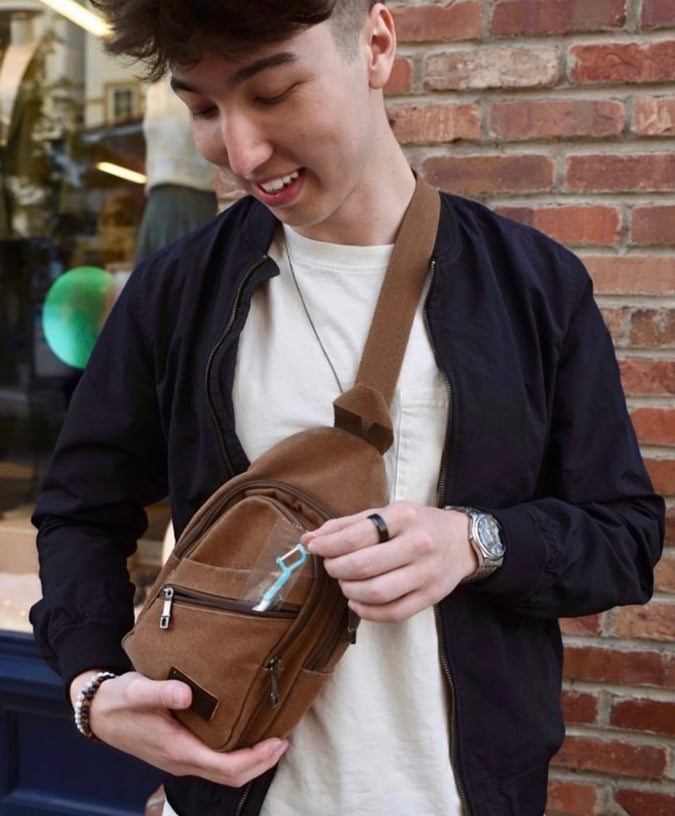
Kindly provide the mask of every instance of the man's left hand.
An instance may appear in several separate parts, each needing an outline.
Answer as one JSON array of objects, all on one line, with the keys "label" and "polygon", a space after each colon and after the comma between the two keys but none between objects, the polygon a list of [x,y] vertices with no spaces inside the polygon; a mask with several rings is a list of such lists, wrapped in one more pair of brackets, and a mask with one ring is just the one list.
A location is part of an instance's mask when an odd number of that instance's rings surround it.
[{"label": "man's left hand", "polygon": [[[376,508],[352,515],[330,520],[302,538],[310,552],[323,557],[326,571],[339,582],[351,608],[362,618],[375,621],[401,621],[436,603],[455,589],[460,582],[475,572],[478,566],[478,559],[469,542],[467,517],[461,512],[430,507],[407,501],[399,501],[382,508]],[[385,523],[389,538],[382,542],[377,526],[367,517],[377,513]]]}]

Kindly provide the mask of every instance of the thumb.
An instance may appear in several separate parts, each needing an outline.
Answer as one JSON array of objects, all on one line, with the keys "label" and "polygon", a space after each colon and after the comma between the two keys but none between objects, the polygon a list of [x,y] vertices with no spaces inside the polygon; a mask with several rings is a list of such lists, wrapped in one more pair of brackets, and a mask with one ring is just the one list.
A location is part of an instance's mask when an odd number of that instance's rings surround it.
[{"label": "thumb", "polygon": [[175,710],[181,710],[189,708],[192,702],[192,691],[189,685],[180,681],[174,680],[169,681],[161,681],[160,696],[163,702],[164,707]]},{"label": "thumb", "polygon": [[176,710],[188,709],[192,702],[192,690],[187,684],[177,680],[157,681],[138,675],[128,688],[129,707],[139,709],[158,708]]}]

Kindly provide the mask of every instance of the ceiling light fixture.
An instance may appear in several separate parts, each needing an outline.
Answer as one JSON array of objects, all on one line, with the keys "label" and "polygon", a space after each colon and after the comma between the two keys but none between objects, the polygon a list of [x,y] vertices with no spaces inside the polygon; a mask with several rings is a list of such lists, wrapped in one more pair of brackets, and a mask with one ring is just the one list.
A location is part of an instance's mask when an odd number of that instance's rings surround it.
[{"label": "ceiling light fixture", "polygon": [[75,0],[41,0],[42,3],[95,36],[101,38],[106,36],[110,32],[110,27],[105,19],[81,5]]},{"label": "ceiling light fixture", "polygon": [[96,168],[100,171],[137,184],[145,184],[147,181],[147,175],[110,162],[104,161],[96,163]]}]

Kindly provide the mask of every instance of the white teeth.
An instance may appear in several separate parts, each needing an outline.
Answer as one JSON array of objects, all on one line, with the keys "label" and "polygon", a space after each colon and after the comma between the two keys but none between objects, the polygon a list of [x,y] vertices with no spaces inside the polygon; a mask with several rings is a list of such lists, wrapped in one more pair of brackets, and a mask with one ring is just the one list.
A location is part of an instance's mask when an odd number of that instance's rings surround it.
[{"label": "white teeth", "polygon": [[295,172],[277,179],[273,180],[261,185],[262,189],[269,193],[274,193],[279,191],[291,183],[299,177],[299,172],[295,170]]}]

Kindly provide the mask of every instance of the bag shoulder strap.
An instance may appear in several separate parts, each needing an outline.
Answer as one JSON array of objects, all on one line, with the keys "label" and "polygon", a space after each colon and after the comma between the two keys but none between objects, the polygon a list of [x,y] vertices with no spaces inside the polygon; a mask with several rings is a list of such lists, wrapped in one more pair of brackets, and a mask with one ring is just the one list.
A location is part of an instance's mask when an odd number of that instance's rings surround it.
[{"label": "bag shoulder strap", "polygon": [[440,211],[440,197],[438,191],[417,175],[416,186],[400,227],[378,298],[373,318],[353,387],[341,394],[334,402],[335,425],[369,441],[383,454],[393,443],[393,431],[389,407],[393,397],[414,317],[424,286],[437,233]]}]

